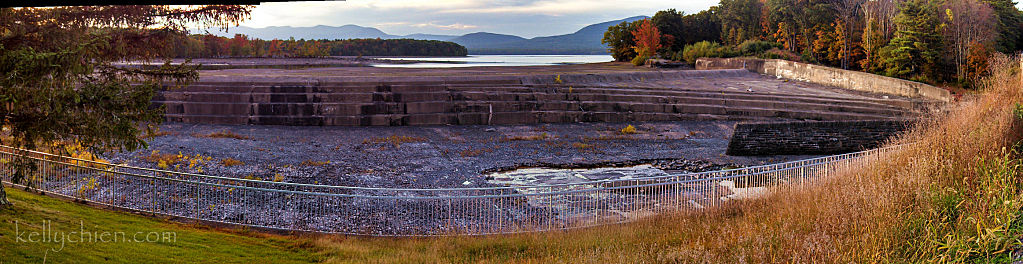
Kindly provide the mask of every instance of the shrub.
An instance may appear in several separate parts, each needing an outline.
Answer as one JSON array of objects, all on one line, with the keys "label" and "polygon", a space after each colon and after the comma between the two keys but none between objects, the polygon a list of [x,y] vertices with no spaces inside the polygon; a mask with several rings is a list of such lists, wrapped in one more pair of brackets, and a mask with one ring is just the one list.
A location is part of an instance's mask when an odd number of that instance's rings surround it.
[{"label": "shrub", "polygon": [[633,125],[629,125],[619,131],[623,134],[634,134],[638,131],[636,129]]},{"label": "shrub", "polygon": [[631,62],[632,64],[636,66],[640,66],[644,65],[646,61],[651,57],[648,56],[636,56]]},{"label": "shrub", "polygon": [[690,45],[686,45],[683,51],[682,56],[683,59],[691,64],[695,63],[698,58],[709,57],[707,58],[724,57],[731,57],[732,53],[728,48],[715,42],[702,41]]},{"label": "shrub", "polygon": [[758,56],[761,54],[773,49],[778,49],[782,47],[782,45],[778,43],[774,42],[754,40],[748,40],[741,43],[738,47],[738,51],[744,56]]},{"label": "shrub", "polygon": [[242,165],[244,164],[244,162],[231,158],[224,158],[226,159],[222,159],[220,163],[224,166],[228,167]]},{"label": "shrub", "polygon": [[[94,168],[106,169],[106,164],[109,164],[110,162],[106,160],[99,157],[80,145],[77,141],[75,143],[65,147],[64,151],[65,150],[71,158],[80,159],[78,160],[71,160],[68,162],[75,165],[91,167]],[[80,160],[87,160],[85,161],[78,161]]]},{"label": "shrub", "polygon": [[184,157],[180,154],[172,154],[168,153],[162,154],[158,150],[154,150],[148,155],[140,157],[143,160],[148,162],[155,163],[162,169],[166,169],[169,165],[173,165],[181,161]]},{"label": "shrub", "polygon": [[799,62],[802,61],[800,55],[793,53],[789,51],[777,48],[773,48],[756,56],[759,58],[766,59],[780,59]]}]

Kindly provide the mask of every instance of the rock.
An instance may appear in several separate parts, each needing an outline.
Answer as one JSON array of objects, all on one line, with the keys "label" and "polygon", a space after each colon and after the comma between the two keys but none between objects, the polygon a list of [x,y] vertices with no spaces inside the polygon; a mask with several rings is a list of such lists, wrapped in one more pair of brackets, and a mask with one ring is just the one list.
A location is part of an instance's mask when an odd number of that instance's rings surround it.
[{"label": "rock", "polygon": [[497,130],[494,128],[487,128],[486,127],[485,132],[494,132]]},{"label": "rock", "polygon": [[685,63],[663,59],[649,59],[644,63],[646,67],[669,68],[683,68],[689,66]]},{"label": "rock", "polygon": [[473,183],[470,181],[465,181],[461,184],[466,185],[470,185]]}]

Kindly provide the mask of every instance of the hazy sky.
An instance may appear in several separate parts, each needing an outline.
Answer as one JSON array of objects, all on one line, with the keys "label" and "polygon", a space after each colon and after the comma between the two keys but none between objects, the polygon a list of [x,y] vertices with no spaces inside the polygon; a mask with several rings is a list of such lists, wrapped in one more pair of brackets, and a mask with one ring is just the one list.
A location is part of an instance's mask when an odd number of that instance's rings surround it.
[{"label": "hazy sky", "polygon": [[527,37],[567,34],[587,25],[639,15],[652,16],[656,11],[671,8],[689,13],[707,9],[719,0],[683,0],[679,1],[643,0],[497,0],[493,1],[477,0],[350,0],[344,1],[310,2],[283,2],[263,3],[254,9],[250,20],[244,21],[242,25],[252,27],[283,26],[311,26],[322,25],[337,26],[352,24],[377,28],[389,34],[402,35],[414,33],[457,35],[482,31],[516,35]]}]

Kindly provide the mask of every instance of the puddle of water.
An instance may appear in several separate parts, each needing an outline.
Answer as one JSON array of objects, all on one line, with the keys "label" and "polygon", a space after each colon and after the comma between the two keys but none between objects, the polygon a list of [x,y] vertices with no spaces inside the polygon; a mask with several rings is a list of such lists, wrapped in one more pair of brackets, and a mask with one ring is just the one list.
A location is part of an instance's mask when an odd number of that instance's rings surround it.
[{"label": "puddle of water", "polygon": [[668,175],[668,173],[649,164],[641,164],[641,165],[622,167],[607,167],[588,169],[566,169],[544,168],[525,168],[502,172],[497,172],[487,175],[490,183],[495,184],[511,186],[520,186],[579,183],[603,180],[630,179],[647,177],[664,176]]},{"label": "puddle of water", "polygon": [[[609,190],[591,191],[554,195],[527,196],[527,203],[532,206],[558,211],[557,218],[580,219],[587,221],[601,221],[598,219],[609,219],[603,221],[616,221],[641,218],[652,215],[663,206],[645,196],[652,195],[679,197],[695,197],[695,193],[679,188],[661,188],[657,190],[635,191]],[[586,169],[526,168],[487,174],[489,183],[514,187],[522,186],[515,191],[528,194],[585,189],[611,186],[598,186],[599,182],[588,184],[584,183],[605,180],[632,179],[670,175],[669,173],[650,164],[642,164],[628,167],[606,167]],[[569,184],[573,185],[549,188],[528,187],[536,185]]]},{"label": "puddle of water", "polygon": [[[680,184],[619,189],[608,189],[564,194],[527,196],[528,205],[558,211],[558,218],[592,219],[609,218],[623,220],[643,218],[659,212],[671,211],[683,207],[702,209],[706,203],[719,200],[723,201],[754,198],[761,195],[767,190],[763,187],[739,186],[733,181],[702,181]],[[487,174],[488,183],[514,187],[517,192],[528,194],[632,185],[639,185],[660,182],[660,180],[641,180],[606,183],[602,186],[598,186],[602,180],[634,179],[671,175],[669,173],[650,164],[643,164],[626,167],[606,167],[586,169],[528,168]],[[528,187],[538,185],[551,185],[554,184],[576,184],[572,185],[548,188]],[[664,180],[678,180],[670,177]]]}]

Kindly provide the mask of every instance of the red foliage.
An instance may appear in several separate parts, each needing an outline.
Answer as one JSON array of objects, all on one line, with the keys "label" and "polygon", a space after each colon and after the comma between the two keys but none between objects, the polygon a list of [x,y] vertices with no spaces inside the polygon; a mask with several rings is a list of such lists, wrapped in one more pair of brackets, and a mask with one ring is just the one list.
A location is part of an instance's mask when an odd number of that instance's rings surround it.
[{"label": "red foliage", "polygon": [[985,45],[982,43],[975,41],[971,43],[970,52],[967,58],[966,73],[968,80],[975,81],[989,74],[989,69],[988,60],[991,52],[989,46]]},{"label": "red foliage", "polygon": [[662,37],[660,31],[651,23],[650,19],[644,19],[642,23],[632,32],[636,45],[635,49],[639,56],[653,56],[657,50],[661,48],[661,45],[660,41]]}]

